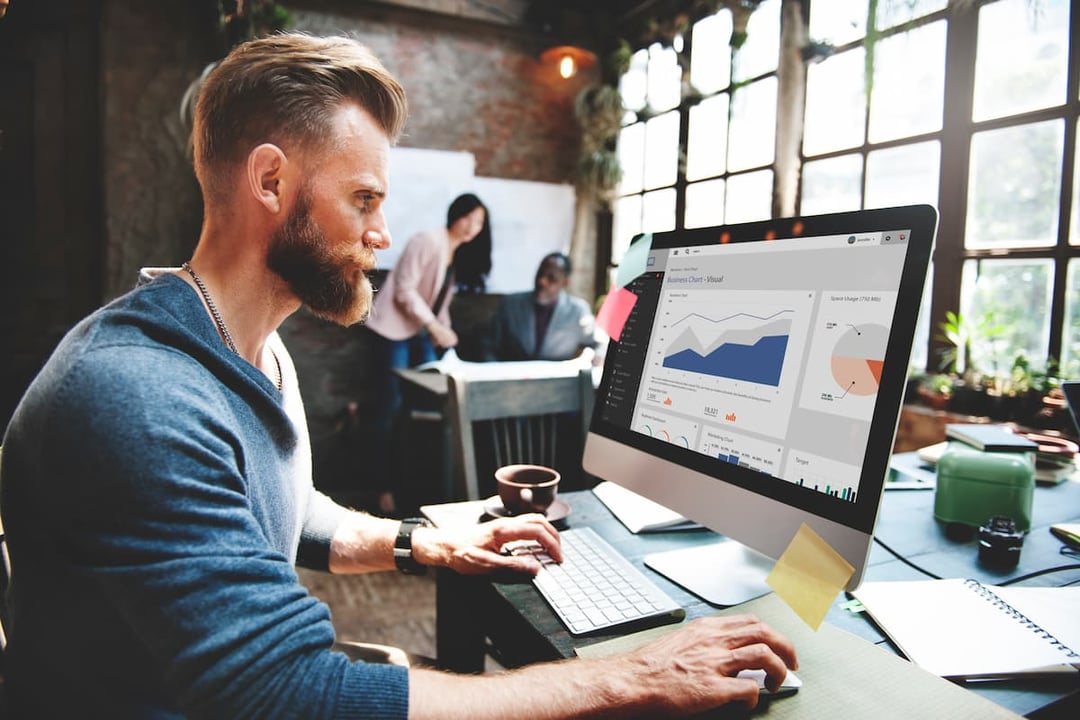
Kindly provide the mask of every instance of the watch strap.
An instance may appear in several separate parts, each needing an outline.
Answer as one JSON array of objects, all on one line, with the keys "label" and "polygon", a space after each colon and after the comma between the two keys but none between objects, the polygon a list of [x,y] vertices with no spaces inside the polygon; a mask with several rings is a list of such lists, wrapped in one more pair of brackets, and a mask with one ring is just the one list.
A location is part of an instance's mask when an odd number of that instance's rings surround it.
[{"label": "watch strap", "polygon": [[412,535],[417,527],[430,527],[431,523],[423,518],[407,518],[402,520],[397,533],[393,553],[395,564],[399,571],[405,574],[417,575],[426,573],[426,567],[417,562],[413,556],[412,547]]}]

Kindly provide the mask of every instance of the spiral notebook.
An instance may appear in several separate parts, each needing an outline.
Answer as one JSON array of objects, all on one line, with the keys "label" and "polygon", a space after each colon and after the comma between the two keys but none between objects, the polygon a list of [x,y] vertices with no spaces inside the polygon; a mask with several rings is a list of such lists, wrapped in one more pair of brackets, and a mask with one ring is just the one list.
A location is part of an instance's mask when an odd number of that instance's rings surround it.
[{"label": "spiral notebook", "polygon": [[1012,587],[984,585],[975,580],[946,579],[921,581],[866,582],[851,594],[863,604],[868,613],[908,659],[932,673],[954,679],[999,679],[1048,674],[1077,673],[1080,668],[1080,588]]}]

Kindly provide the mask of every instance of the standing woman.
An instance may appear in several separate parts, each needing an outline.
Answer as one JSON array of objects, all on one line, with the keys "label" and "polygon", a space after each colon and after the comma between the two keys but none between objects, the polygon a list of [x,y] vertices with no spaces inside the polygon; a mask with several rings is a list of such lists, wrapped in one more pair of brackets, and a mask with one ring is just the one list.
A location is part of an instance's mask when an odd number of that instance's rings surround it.
[{"label": "standing woman", "polygon": [[[372,311],[366,325],[372,331],[375,386],[378,394],[376,406],[372,464],[373,482],[379,494],[379,511],[385,514],[396,513],[396,505],[393,493],[392,460],[395,447],[394,438],[402,403],[399,378],[393,370],[412,366],[437,359],[438,352],[457,346],[458,338],[451,326],[449,307],[457,282],[455,278],[455,254],[461,247],[474,242],[490,250],[491,240],[489,212],[477,195],[467,193],[455,198],[448,210],[446,227],[418,233],[410,239],[375,299]],[[490,269],[490,254],[486,265]]]}]

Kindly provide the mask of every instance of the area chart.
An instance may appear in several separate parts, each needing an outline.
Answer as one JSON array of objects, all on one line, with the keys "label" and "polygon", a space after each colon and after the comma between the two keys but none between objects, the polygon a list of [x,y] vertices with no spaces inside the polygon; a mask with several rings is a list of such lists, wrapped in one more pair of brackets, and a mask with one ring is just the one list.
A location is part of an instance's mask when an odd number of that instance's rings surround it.
[{"label": "area chart", "polygon": [[[783,310],[768,317],[760,318],[743,313],[720,319],[713,319],[695,314],[673,324],[673,328],[683,322],[686,326],[666,348],[662,364],[666,368],[691,372],[734,380],[751,382],[775,387],[779,385],[792,326],[789,310]],[[756,327],[723,330],[723,322],[738,318],[744,325],[748,318],[761,321]]]}]

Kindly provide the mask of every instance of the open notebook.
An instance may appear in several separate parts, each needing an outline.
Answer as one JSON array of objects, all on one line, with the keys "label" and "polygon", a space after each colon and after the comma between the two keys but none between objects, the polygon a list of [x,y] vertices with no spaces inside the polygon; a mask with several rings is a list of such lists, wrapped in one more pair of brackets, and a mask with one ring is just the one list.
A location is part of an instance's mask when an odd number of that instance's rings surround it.
[{"label": "open notebook", "polygon": [[867,612],[910,661],[941,677],[963,679],[987,679],[1077,672],[1080,656],[1080,587],[1005,587],[984,585],[974,580],[946,579],[863,583],[853,594],[865,607]]}]

